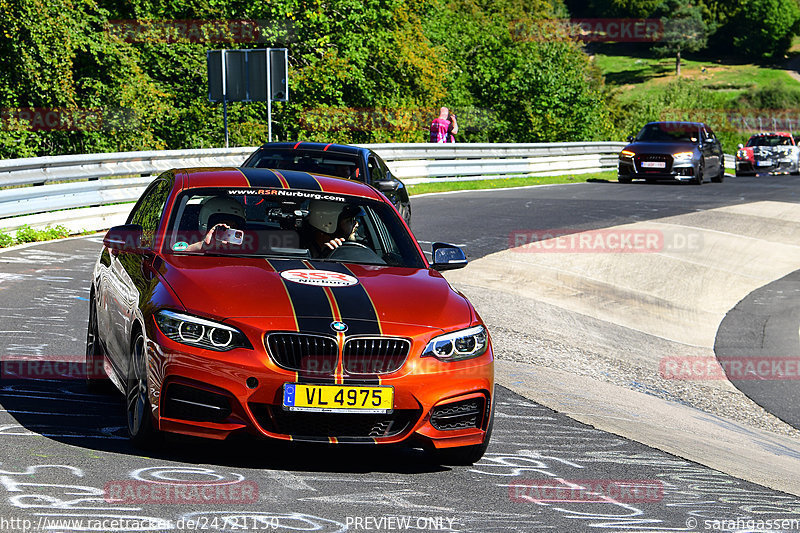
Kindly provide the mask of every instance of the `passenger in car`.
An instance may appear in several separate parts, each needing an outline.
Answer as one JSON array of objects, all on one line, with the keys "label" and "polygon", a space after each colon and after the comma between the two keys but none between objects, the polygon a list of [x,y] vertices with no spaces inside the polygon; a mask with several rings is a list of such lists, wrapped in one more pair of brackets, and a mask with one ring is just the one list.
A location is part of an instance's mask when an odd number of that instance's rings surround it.
[{"label": "passenger in car", "polygon": [[202,240],[188,245],[185,251],[190,252],[198,252],[221,245],[227,246],[231,245],[224,237],[227,230],[231,229],[238,230],[244,230],[246,225],[245,211],[243,206],[233,198],[225,196],[216,196],[205,199],[201,205],[199,216],[199,232],[206,234]]}]

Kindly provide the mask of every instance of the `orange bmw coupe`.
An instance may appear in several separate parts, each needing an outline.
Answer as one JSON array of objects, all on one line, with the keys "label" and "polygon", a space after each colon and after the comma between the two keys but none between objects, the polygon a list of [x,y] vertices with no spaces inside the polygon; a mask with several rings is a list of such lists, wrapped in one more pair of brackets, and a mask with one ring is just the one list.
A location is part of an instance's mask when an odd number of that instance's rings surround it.
[{"label": "orange bmw coupe", "polygon": [[374,187],[350,180],[295,171],[255,168],[169,170],[151,182],[123,225],[109,229],[92,276],[86,355],[90,389],[110,380],[124,395],[129,436],[136,445],[153,446],[164,431],[222,440],[240,431],[266,438],[354,445],[406,443],[427,448],[441,464],[471,464],[487,450],[493,419],[494,379],[492,347],[488,330],[469,301],[447,283],[440,271],[466,266],[466,254],[456,246],[434,242],[430,263],[392,203]]}]

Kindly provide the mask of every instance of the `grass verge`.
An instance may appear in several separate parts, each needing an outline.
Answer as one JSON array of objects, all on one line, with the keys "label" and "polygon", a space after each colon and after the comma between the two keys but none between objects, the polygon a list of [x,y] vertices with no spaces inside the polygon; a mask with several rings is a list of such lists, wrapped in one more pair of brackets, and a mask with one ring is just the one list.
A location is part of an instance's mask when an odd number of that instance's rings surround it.
[{"label": "grass verge", "polygon": [[616,180],[616,170],[607,172],[580,174],[570,174],[558,176],[546,176],[511,178],[501,178],[486,180],[473,180],[424,183],[408,186],[410,195],[439,192],[445,192],[463,190],[498,189],[548,184],[576,183],[591,181],[605,181]]}]

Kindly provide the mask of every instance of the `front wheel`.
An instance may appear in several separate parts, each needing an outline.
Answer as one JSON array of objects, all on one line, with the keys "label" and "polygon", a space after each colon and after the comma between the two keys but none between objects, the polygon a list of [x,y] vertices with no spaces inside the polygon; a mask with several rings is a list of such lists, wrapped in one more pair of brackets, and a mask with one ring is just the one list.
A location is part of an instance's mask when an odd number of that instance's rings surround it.
[{"label": "front wheel", "polygon": [[86,372],[86,384],[89,392],[103,392],[107,389],[110,382],[105,376],[103,367],[104,363],[104,355],[100,343],[98,335],[97,313],[94,296],[94,292],[90,293],[89,314],[87,333],[85,358]]},{"label": "front wheel", "polygon": [[128,433],[130,439],[134,446],[141,448],[152,448],[159,442],[161,435],[153,423],[153,416],[148,394],[147,371],[145,341],[142,333],[138,331],[132,343],[128,374],[126,382],[126,413]]},{"label": "front wheel", "polygon": [[692,182],[695,185],[702,185],[704,180],[704,166],[701,164],[698,168],[697,174],[695,178]]}]

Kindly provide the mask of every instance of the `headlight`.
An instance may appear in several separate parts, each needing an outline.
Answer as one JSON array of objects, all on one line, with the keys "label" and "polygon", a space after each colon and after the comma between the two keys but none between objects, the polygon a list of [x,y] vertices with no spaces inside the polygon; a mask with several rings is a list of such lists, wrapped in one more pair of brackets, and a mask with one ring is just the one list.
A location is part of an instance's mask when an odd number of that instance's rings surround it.
[{"label": "headlight", "polygon": [[483,326],[477,326],[433,338],[427,345],[422,354],[423,357],[431,356],[443,361],[457,361],[477,357],[485,353],[488,346],[488,340],[486,331]]},{"label": "headlight", "polygon": [[202,318],[166,310],[162,310],[155,315],[155,320],[162,333],[172,340],[179,343],[216,351],[226,351],[239,347],[252,348],[245,335],[238,330],[229,326]]},{"label": "headlight", "polygon": [[673,157],[674,161],[684,161],[693,159],[694,153],[690,151],[691,152],[682,152],[673,154]]},{"label": "headlight", "polygon": [[620,160],[621,159],[628,159],[632,158],[635,154],[634,152],[627,150],[622,150],[619,155]]}]

